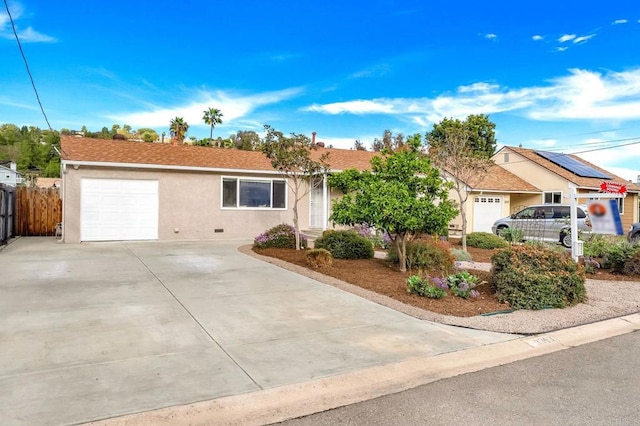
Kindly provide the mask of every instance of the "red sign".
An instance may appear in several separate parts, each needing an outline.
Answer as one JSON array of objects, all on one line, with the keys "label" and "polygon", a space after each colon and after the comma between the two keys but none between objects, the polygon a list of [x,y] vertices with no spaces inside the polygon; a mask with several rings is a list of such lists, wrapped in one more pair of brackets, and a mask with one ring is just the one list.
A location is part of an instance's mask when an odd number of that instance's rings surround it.
[{"label": "red sign", "polygon": [[602,182],[600,186],[601,191],[608,193],[626,194],[627,190],[626,186],[623,184],[611,182]]}]

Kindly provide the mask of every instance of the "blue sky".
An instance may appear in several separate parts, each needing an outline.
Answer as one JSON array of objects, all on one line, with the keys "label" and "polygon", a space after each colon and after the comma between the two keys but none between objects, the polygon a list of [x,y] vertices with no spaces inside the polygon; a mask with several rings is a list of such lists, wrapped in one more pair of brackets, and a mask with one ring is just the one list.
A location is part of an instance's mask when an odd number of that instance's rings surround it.
[{"label": "blue sky", "polygon": [[[214,135],[225,137],[238,130],[257,130],[267,123],[286,133],[318,133],[318,139],[346,149],[358,138],[367,145],[386,129],[406,134],[424,133],[444,117],[465,117],[469,114],[486,113],[496,123],[498,143],[562,152],[583,152],[581,156],[630,180],[640,176],[640,3],[636,0],[612,1],[448,2],[372,0],[362,1],[220,1],[142,2],[116,0],[107,2],[22,0],[8,3],[51,127],[96,130],[115,123],[167,131],[170,118],[181,116],[190,124],[189,135],[205,138],[210,130],[202,121],[202,111],[210,106],[222,109],[224,123],[215,128]],[[0,122],[46,128],[3,6],[0,16],[0,54],[3,59],[0,83]]]}]

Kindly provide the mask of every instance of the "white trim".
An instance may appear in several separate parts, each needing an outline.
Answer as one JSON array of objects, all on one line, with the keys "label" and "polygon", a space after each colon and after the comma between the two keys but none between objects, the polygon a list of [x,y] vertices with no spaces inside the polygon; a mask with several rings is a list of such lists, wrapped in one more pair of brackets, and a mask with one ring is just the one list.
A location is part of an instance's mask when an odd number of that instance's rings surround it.
[{"label": "white trim", "polygon": [[323,176],[323,225],[322,229],[325,230],[327,229],[328,215],[328,208],[329,202],[328,197],[327,176],[325,173]]},{"label": "white trim", "polygon": [[206,171],[224,173],[247,173],[280,175],[279,171],[273,170],[236,169],[225,168],[203,167],[190,166],[168,165],[154,164],[132,163],[93,162],[86,161],[63,160],[60,164],[65,165],[99,167],[127,168],[144,169],[161,169],[187,171]]},{"label": "white trim", "polygon": [[[287,211],[289,202],[288,197],[288,180],[285,178],[265,178],[241,175],[243,176],[238,176],[220,175],[220,210],[229,210],[236,211],[240,210],[247,211]],[[233,179],[237,181],[243,180],[252,181],[265,181],[271,183],[271,198],[273,194],[273,181],[279,181],[284,182],[285,186],[285,208],[263,207],[248,207],[238,206],[240,195],[239,193],[240,189],[240,185],[236,184],[236,207],[228,207],[223,205],[224,198],[224,179]],[[273,198],[270,203],[273,204]]]}]

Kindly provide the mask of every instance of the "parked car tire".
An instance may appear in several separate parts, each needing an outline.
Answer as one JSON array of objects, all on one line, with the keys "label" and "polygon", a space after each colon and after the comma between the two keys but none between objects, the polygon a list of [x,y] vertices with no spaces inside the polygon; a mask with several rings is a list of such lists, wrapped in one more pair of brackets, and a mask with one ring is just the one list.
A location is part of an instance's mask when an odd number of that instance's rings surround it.
[{"label": "parked car tire", "polygon": [[500,236],[501,238],[503,235],[503,231],[509,228],[508,227],[508,226],[501,225],[503,226],[498,226],[496,230],[496,235]]},{"label": "parked car tire", "polygon": [[559,241],[563,246],[567,248],[571,248],[572,244],[571,233],[568,229],[564,229],[560,231],[559,240]]},{"label": "parked car tire", "polygon": [[633,234],[629,237],[629,241],[632,243],[640,243],[640,232],[635,232],[637,233]]}]

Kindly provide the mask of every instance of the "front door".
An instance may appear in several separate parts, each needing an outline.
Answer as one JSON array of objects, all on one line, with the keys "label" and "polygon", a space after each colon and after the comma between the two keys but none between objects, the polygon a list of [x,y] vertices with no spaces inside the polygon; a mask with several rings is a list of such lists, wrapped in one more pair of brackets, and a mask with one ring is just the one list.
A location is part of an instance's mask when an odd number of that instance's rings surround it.
[{"label": "front door", "polygon": [[319,177],[312,180],[312,188],[310,194],[310,228],[315,229],[323,229],[325,225],[324,222],[324,201],[323,178]]}]

